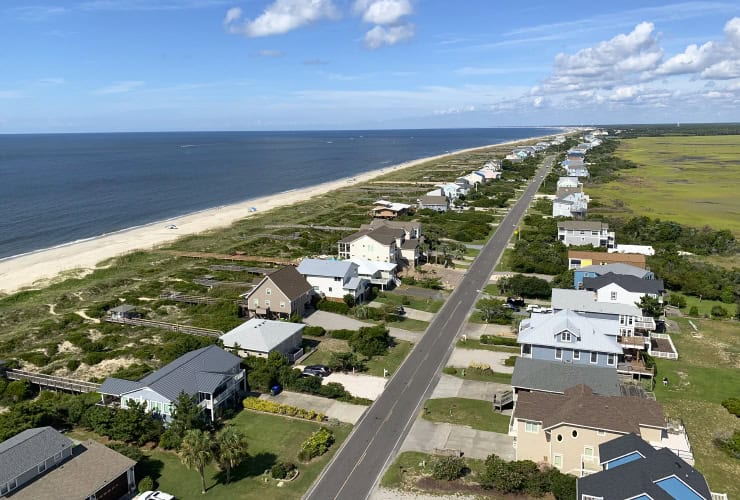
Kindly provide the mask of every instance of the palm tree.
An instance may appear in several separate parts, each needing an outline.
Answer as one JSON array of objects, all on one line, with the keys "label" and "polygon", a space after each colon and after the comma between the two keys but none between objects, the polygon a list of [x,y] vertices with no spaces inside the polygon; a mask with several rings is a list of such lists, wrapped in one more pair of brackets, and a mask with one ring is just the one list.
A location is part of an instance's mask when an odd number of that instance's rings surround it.
[{"label": "palm tree", "polygon": [[247,451],[248,445],[246,437],[242,431],[232,426],[227,426],[216,435],[215,445],[216,447],[216,459],[218,464],[221,469],[226,471],[226,484],[230,483],[232,469],[238,466],[248,455]]},{"label": "palm tree", "polygon": [[182,463],[189,469],[195,468],[200,475],[202,488],[202,494],[206,494],[206,489],[204,473],[204,469],[206,465],[210,464],[214,457],[213,449],[210,434],[197,429],[193,429],[185,432],[183,440],[180,449],[180,455]]}]

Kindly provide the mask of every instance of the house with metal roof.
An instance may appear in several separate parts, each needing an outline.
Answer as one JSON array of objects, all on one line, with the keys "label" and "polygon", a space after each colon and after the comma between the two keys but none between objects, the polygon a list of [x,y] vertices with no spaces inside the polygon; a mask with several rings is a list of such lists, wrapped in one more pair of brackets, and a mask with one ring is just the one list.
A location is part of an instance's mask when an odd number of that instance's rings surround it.
[{"label": "house with metal roof", "polygon": [[655,255],[655,250],[652,246],[648,245],[619,244],[613,248],[609,249],[609,253],[618,253],[641,254],[647,256],[651,256]]},{"label": "house with metal roof", "polygon": [[305,258],[300,263],[297,270],[313,288],[315,294],[330,300],[341,301],[345,295],[351,295],[355,301],[362,301],[370,283],[359,276],[358,270],[359,266],[350,260],[329,260]]},{"label": "house with metal roof", "polygon": [[302,334],[306,324],[281,321],[275,321],[256,318],[252,318],[221,336],[220,340],[225,348],[243,357],[251,356],[266,357],[272,352],[277,352],[283,355],[292,362],[303,353],[302,346]]},{"label": "house with metal roof", "polygon": [[207,419],[216,420],[228,405],[234,403],[246,388],[245,379],[245,371],[240,367],[241,359],[215,345],[211,345],[185,354],[156,371],[136,382],[112,377],[107,378],[101,386],[100,391],[105,403],[110,398],[120,400],[121,408],[127,408],[132,401],[138,404],[145,403],[147,410],[158,415],[166,421],[170,420],[174,404],[181,393],[194,397]]},{"label": "house with metal roof", "polygon": [[577,480],[577,500],[607,500],[640,499],[668,500],[677,499],[710,500],[714,497],[703,475],[677,454],[666,448],[657,449],[633,432],[599,445],[599,460],[600,470]]},{"label": "house with metal roof", "polygon": [[589,196],[581,192],[574,192],[562,196],[558,196],[553,200],[552,211],[552,217],[563,217],[579,219],[585,219],[588,209],[588,204],[590,200]]},{"label": "house with metal roof", "polygon": [[391,219],[408,213],[411,205],[402,203],[386,201],[381,199],[376,201],[370,211],[370,213],[373,217]]},{"label": "house with metal roof", "polygon": [[294,266],[287,266],[268,274],[251,290],[240,296],[243,300],[239,304],[239,315],[249,317],[257,317],[267,319],[288,319],[292,316],[304,316],[307,308],[310,304],[313,294],[313,288],[297,270]]},{"label": "house with metal roof", "polygon": [[510,422],[509,434],[515,437],[516,459],[548,464],[565,473],[573,474],[579,477],[601,470],[599,453],[601,444],[630,433],[638,434],[653,447],[677,449],[689,461],[694,461],[684,428],[666,420],[662,405],[654,400],[639,397],[607,396],[595,394],[591,387],[582,384],[566,389],[563,394],[538,391],[519,392]]},{"label": "house with metal roof", "polygon": [[393,263],[372,261],[355,257],[349,260],[358,266],[357,272],[359,277],[369,281],[370,285],[375,285],[380,286],[382,290],[392,287],[401,283],[397,279],[396,273],[397,265]]},{"label": "house with metal roof", "polygon": [[618,357],[623,351],[617,340],[618,331],[618,323],[615,319],[597,318],[590,318],[583,314],[568,310],[563,310],[550,314],[533,313],[531,318],[523,320],[520,324],[517,340],[521,347],[521,356],[528,358],[605,367],[610,367],[616,370]]},{"label": "house with metal roof", "polygon": [[0,444],[0,497],[10,496],[14,499],[27,500],[70,498],[118,499],[134,492],[136,488],[134,469],[136,462],[99,443],[88,441],[78,445],[51,427],[40,427],[26,430]]},{"label": "house with metal roof", "polygon": [[645,279],[650,280],[655,279],[654,273],[649,270],[623,263],[614,263],[603,265],[594,265],[582,267],[574,271],[574,288],[578,290],[583,289],[583,278],[595,278],[610,273],[621,275],[634,276],[640,279]]},{"label": "house with metal roof", "polygon": [[663,303],[663,296],[665,292],[665,288],[663,280],[657,279],[642,279],[636,276],[630,275],[621,275],[610,272],[594,278],[583,278],[583,289],[590,290],[596,292],[598,302],[609,302],[625,304],[631,304],[640,303],[642,296],[647,296],[658,299],[659,302]]},{"label": "house with metal roof", "polygon": [[594,393],[606,396],[618,396],[622,394],[617,372],[612,368],[560,362],[521,357],[517,357],[512,377],[511,384],[516,397],[520,392],[528,392],[535,391],[551,393],[564,394],[565,390],[578,384],[587,384],[592,388]]}]

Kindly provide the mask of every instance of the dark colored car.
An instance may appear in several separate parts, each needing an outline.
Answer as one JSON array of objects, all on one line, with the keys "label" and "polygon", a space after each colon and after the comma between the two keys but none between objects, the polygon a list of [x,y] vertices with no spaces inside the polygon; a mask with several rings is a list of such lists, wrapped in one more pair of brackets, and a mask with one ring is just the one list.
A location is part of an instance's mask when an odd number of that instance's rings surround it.
[{"label": "dark colored car", "polygon": [[405,314],[405,310],[403,306],[401,305],[400,305],[396,307],[396,314],[399,315],[403,315]]},{"label": "dark colored car", "polygon": [[519,312],[520,310],[520,308],[516,306],[509,303],[506,303],[502,306],[509,309],[513,311],[514,312]]},{"label": "dark colored car", "polygon": [[303,368],[302,375],[325,377],[331,374],[331,369],[324,365],[310,365]]},{"label": "dark colored car", "polygon": [[525,307],[525,300],[520,297],[508,297],[506,303],[516,307]]}]

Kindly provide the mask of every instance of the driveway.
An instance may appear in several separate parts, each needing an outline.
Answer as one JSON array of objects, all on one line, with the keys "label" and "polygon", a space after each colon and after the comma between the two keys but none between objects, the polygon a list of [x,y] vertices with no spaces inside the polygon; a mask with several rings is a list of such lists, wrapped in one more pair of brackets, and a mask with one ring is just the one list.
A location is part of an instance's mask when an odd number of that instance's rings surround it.
[{"label": "driveway", "polygon": [[382,377],[359,374],[343,373],[336,373],[336,372],[323,379],[323,383],[336,382],[341,384],[354,396],[361,397],[373,400],[377,399],[383,391],[388,380]]},{"label": "driveway", "polygon": [[512,373],[514,367],[505,366],[504,361],[509,357],[517,353],[510,353],[484,350],[480,349],[463,349],[456,347],[453,351],[446,365],[461,368],[468,368],[472,362],[489,364],[493,371],[503,373]]},{"label": "driveway", "polygon": [[509,325],[485,324],[467,323],[464,333],[469,339],[480,339],[481,335],[505,336],[514,338],[512,331],[512,327]]},{"label": "driveway", "polygon": [[336,330],[340,329],[357,330],[362,327],[375,326],[371,323],[367,323],[339,314],[317,310],[303,320],[305,324],[313,326],[320,326],[327,330]]},{"label": "driveway", "polygon": [[507,384],[469,380],[464,379],[450,375],[442,374],[439,381],[432,394],[430,399],[459,397],[458,398],[474,399],[488,401],[492,401],[494,394],[504,391],[511,390],[511,386]]},{"label": "driveway", "polygon": [[477,430],[466,426],[431,422],[418,417],[399,451],[416,451],[430,453],[435,449],[458,449],[462,451],[465,457],[484,459],[491,454],[495,454],[507,461],[515,460],[514,438],[505,434]]},{"label": "driveway", "polygon": [[318,396],[287,391],[283,391],[275,397],[268,394],[262,394],[260,398],[300,408],[316,411],[322,413],[331,418],[354,425],[360,418],[367,408],[366,406],[346,403]]}]

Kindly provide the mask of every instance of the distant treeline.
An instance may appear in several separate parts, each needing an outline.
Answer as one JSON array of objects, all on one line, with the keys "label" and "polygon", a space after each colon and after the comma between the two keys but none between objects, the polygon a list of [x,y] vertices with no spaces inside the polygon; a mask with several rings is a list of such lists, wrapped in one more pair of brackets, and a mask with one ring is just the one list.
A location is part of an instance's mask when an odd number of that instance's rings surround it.
[{"label": "distant treeline", "polygon": [[721,124],[669,124],[635,125],[611,126],[608,127],[610,134],[615,132],[621,129],[620,138],[631,138],[649,136],[689,136],[712,135],[736,135],[740,134],[740,123],[723,123]]}]

